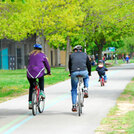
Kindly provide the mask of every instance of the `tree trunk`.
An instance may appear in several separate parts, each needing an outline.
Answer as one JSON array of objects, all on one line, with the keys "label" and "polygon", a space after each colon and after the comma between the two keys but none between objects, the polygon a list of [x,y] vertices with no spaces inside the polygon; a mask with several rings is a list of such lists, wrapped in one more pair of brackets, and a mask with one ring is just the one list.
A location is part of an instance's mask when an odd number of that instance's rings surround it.
[{"label": "tree trunk", "polygon": [[69,70],[68,67],[69,55],[71,51],[70,41],[70,37],[68,35],[67,37],[67,41],[66,54],[66,61],[65,70],[68,71]]},{"label": "tree trunk", "polygon": [[99,44],[96,40],[95,42],[98,48],[98,61],[101,60],[102,60],[102,56],[103,46],[104,46],[106,42],[104,38],[100,41],[100,42]]},{"label": "tree trunk", "polygon": [[42,51],[46,52],[45,45],[45,37],[43,36],[37,36],[36,39],[36,43],[43,45],[42,46]]},{"label": "tree trunk", "polygon": [[58,48],[56,49],[55,50],[55,66],[59,66],[60,64],[60,49]]},{"label": "tree trunk", "polygon": [[100,44],[96,43],[96,44],[98,48],[98,61],[101,60],[102,60],[102,54],[103,48],[103,44]]},{"label": "tree trunk", "polygon": [[101,60],[102,60],[102,47],[100,46],[98,50],[98,61]]}]

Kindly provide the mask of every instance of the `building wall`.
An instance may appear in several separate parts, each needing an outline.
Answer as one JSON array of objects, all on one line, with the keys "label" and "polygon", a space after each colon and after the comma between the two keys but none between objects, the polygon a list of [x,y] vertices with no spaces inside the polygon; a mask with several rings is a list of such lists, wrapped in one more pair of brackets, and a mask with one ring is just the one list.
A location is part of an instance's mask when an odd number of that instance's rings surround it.
[{"label": "building wall", "polygon": [[13,52],[14,48],[14,44],[13,46],[14,42],[11,40],[3,39],[1,40],[0,41],[0,55],[1,53],[0,58],[0,66],[1,64],[0,68],[3,69],[8,69],[12,67],[13,67],[14,70],[16,66],[15,65],[15,56],[13,55],[14,51]]},{"label": "building wall", "polygon": [[60,62],[61,66],[65,66],[66,60],[66,51],[62,50],[60,52]]},{"label": "building wall", "polygon": [[[0,41],[0,54],[3,49],[8,48],[8,55],[10,63],[9,62],[10,67],[7,69],[22,69],[27,67],[28,63],[28,59],[29,53],[33,50],[33,46],[36,42],[36,35],[32,35],[34,36],[28,38],[28,39],[18,42],[17,42],[10,40],[5,39],[1,40]],[[66,58],[63,58],[64,56],[64,52],[62,52],[63,54],[63,57],[62,54],[61,54],[59,49],[55,49],[47,44],[50,42],[46,41],[45,40],[45,44],[44,48],[45,53],[48,58],[50,66],[59,66],[61,64],[61,60],[60,57],[62,57],[62,63],[64,65],[65,65],[64,60]],[[1,60],[2,58],[0,57],[0,69],[2,69],[4,68],[1,68],[2,64],[1,66],[2,61]],[[13,66],[14,64],[14,68]]]},{"label": "building wall", "polygon": [[[0,40],[0,51],[3,51],[6,47],[8,50],[8,57],[9,61],[8,66],[9,64],[8,69],[21,69],[26,68],[27,64],[27,61],[29,52],[33,50],[33,44],[37,43],[36,42],[35,37],[35,35],[25,40],[19,42],[11,41],[13,40],[4,39]],[[1,56],[0,59],[1,63],[0,64],[3,62],[7,62],[6,61],[2,61],[1,62],[2,58]],[[1,67],[1,69],[5,69],[3,68]]]}]

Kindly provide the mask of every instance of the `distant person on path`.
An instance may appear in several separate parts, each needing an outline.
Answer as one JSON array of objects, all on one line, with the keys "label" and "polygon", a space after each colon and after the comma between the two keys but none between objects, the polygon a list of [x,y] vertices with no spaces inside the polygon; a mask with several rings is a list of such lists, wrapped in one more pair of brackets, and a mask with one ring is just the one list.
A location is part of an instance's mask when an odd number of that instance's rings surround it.
[{"label": "distant person on path", "polygon": [[98,54],[97,53],[95,57],[95,61],[98,65]]},{"label": "distant person on path", "polygon": [[125,58],[128,65],[129,61],[129,57],[130,56],[126,55],[126,58]]},{"label": "distant person on path", "polygon": [[106,58],[105,54],[102,58],[103,62],[104,66],[105,64]]},{"label": "distant person on path", "polygon": [[34,86],[33,84],[37,78],[39,79],[40,95],[44,98],[45,98],[44,89],[44,81],[45,67],[47,70],[47,74],[51,75],[49,74],[51,74],[50,71],[50,67],[46,56],[42,50],[42,46],[39,44],[35,44],[34,46],[34,50],[30,53],[29,58],[28,66],[27,71],[27,78],[29,82],[30,86],[29,91],[29,109],[32,109],[32,95]]},{"label": "distant person on path", "polygon": [[86,53],[82,52],[82,46],[78,45],[74,47],[73,51],[74,51],[69,57],[69,69],[71,77],[71,84],[72,90],[71,88],[72,102],[72,111],[75,112],[77,111],[76,100],[77,102],[77,90],[78,80],[77,76],[80,75],[84,77],[83,79],[84,83],[84,97],[87,98],[88,96],[88,88],[89,76],[91,76],[91,61],[90,63],[89,58]]},{"label": "distant person on path", "polygon": [[104,81],[107,82],[107,77],[105,71],[108,71],[108,69],[104,67],[103,61],[101,60],[100,59],[97,67],[96,68],[97,73],[98,71],[99,78],[99,82],[102,77],[103,75],[104,77]]}]

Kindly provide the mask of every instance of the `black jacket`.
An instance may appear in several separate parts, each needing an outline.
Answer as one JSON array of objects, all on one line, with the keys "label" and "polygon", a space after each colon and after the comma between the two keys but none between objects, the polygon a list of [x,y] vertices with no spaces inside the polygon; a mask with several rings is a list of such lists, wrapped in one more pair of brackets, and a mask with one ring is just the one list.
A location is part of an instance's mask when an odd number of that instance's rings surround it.
[{"label": "black jacket", "polygon": [[98,71],[98,74],[101,75],[105,75],[105,71],[108,71],[108,69],[103,66],[104,67],[101,67],[97,66],[96,71]]},{"label": "black jacket", "polygon": [[79,71],[88,70],[88,74],[91,75],[91,62],[90,62],[88,57],[86,53],[82,52],[76,52],[72,53],[69,57],[69,67],[70,75],[72,72]]}]

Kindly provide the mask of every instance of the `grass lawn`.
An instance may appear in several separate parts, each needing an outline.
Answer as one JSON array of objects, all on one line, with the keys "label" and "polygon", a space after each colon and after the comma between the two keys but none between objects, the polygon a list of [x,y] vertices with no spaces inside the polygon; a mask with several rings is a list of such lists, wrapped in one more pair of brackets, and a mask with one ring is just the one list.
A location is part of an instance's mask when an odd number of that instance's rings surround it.
[{"label": "grass lawn", "polygon": [[[14,97],[26,94],[28,93],[29,84],[26,77],[26,69],[21,69],[23,70],[0,70],[0,102],[7,101],[5,100],[12,99]],[[50,76],[45,76],[45,86],[52,85],[59,82],[69,79],[70,77],[68,76],[69,72],[66,72],[64,67],[58,67],[56,68],[51,68],[51,71],[52,75]],[[95,71],[96,67],[97,66],[92,66],[92,71]],[[106,61],[109,62],[113,62],[111,61]],[[114,62],[113,65],[115,65]]]},{"label": "grass lawn", "polygon": [[[12,99],[14,97],[26,94],[28,93],[29,84],[26,77],[26,70],[24,69],[22,70],[0,70],[0,102],[7,101],[5,100]],[[65,71],[65,68],[63,67],[58,67],[56,68],[51,68],[51,71],[52,75],[50,76],[45,76],[45,86],[52,85],[59,82],[66,80],[70,78],[68,75],[69,75],[69,72]],[[95,66],[91,68],[93,69],[91,70],[95,70]]]},{"label": "grass lawn", "polygon": [[[123,60],[117,60],[117,63],[119,64],[115,64],[115,60],[106,60],[106,63],[114,63],[112,64],[117,65],[122,64],[127,62],[123,62]],[[130,59],[129,63],[130,61],[130,63],[134,63],[134,59]]]},{"label": "grass lawn", "polygon": [[[24,69],[22,70],[0,70],[0,102],[13,97],[21,95],[28,93],[29,84],[26,77],[26,70]],[[65,71],[65,69],[61,67],[62,68],[52,68],[51,71],[52,75],[50,76],[45,76],[45,86],[51,85],[56,83],[60,81],[63,81],[69,78],[68,75],[69,73]]]},{"label": "grass lawn", "polygon": [[120,96],[117,101],[116,106],[112,108],[106,118],[105,118],[101,121],[101,125],[96,129],[96,133],[94,134],[134,134],[134,77],[131,82],[127,85],[125,90],[124,91]]}]

